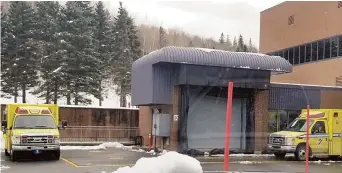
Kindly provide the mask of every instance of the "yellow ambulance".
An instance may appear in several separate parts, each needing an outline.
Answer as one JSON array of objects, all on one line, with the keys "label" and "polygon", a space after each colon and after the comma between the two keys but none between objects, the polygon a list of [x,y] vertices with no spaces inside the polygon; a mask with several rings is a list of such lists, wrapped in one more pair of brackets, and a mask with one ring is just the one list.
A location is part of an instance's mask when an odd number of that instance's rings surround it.
[{"label": "yellow ambulance", "polygon": [[[309,114],[309,145],[310,157],[316,156],[319,157],[324,156],[328,156],[334,159],[342,156],[342,109],[310,109]],[[285,130],[273,133],[269,135],[268,150],[271,151],[277,158],[283,158],[288,153],[294,153],[296,160],[305,160],[306,152],[306,134],[307,110],[302,110],[302,112]]]},{"label": "yellow ambulance", "polygon": [[63,121],[62,126],[58,126],[59,120],[59,109],[58,105],[48,104],[8,104],[4,112],[5,114],[4,121],[2,121],[3,135],[5,142],[5,155],[10,157],[12,161],[16,161],[18,157],[26,155],[34,157],[40,155],[44,155],[46,154],[53,157],[54,160],[59,160],[60,156],[60,138],[59,129],[63,129],[67,125],[66,121]]}]

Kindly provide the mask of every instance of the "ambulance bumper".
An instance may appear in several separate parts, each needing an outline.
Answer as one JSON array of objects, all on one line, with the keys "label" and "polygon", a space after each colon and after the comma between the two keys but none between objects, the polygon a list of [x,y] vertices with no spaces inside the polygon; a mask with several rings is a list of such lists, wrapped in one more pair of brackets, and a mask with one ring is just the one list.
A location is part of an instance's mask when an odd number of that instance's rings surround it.
[{"label": "ambulance bumper", "polygon": [[16,145],[12,145],[12,150],[15,151],[29,151],[38,150],[45,151],[56,150],[60,150],[60,145],[52,145],[36,146],[32,146]]},{"label": "ambulance bumper", "polygon": [[277,146],[268,144],[268,150],[272,152],[276,152],[287,153],[291,153],[295,152],[296,148],[296,146]]}]

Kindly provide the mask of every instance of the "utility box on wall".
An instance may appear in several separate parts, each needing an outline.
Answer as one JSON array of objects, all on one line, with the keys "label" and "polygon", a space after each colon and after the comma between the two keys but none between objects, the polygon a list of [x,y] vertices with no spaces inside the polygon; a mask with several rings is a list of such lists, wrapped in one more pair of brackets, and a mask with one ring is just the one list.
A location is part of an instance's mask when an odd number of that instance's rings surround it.
[{"label": "utility box on wall", "polygon": [[153,115],[153,122],[152,131],[152,135],[157,136],[165,137],[169,137],[170,136],[171,126],[171,115],[169,114],[164,114],[156,113],[154,114]]}]

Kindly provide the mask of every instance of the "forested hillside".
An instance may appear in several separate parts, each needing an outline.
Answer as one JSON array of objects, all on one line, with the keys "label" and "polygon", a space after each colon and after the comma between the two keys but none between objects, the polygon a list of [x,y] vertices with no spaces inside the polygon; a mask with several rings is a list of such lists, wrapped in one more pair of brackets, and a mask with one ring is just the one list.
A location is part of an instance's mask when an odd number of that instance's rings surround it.
[{"label": "forested hillside", "polygon": [[142,25],[136,26],[134,20],[120,2],[117,14],[112,17],[101,1],[95,4],[83,1],[69,1],[63,6],[56,1],[41,1],[36,3],[34,9],[25,1],[12,1],[7,13],[1,13],[1,97],[24,103],[28,102],[27,97],[36,97],[38,103],[60,103],[61,99],[66,104],[85,105],[94,104],[94,99],[98,100],[97,104],[101,106],[103,101],[119,98],[120,106],[126,106],[130,94],[131,76],[131,66],[134,61],[150,52],[165,46],[174,46],[197,47],[245,52],[257,52],[250,39],[245,40],[242,36],[231,36],[219,32],[220,39],[203,38],[186,33],[181,30],[156,26]]}]

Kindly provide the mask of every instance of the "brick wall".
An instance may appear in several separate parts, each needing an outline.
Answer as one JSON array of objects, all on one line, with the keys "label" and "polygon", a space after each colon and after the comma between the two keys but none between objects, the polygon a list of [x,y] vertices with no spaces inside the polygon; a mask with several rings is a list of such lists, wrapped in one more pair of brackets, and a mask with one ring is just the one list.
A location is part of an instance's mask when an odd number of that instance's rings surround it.
[{"label": "brick wall", "polygon": [[140,136],[142,136],[144,140],[143,144],[146,145],[148,145],[149,139],[148,137],[151,132],[152,120],[152,115],[151,108],[148,106],[140,106],[139,111],[139,124]]},{"label": "brick wall", "polygon": [[322,90],[321,93],[321,103],[320,108],[323,109],[342,109],[342,91],[334,90],[336,91],[326,91]]},{"label": "brick wall", "polygon": [[[174,121],[172,120],[171,130],[170,143],[170,144],[169,148],[172,150],[178,150],[178,121]],[[173,91],[172,102],[172,115],[180,115],[180,108],[179,106],[181,94],[180,90],[181,91],[179,87],[174,87]]]},{"label": "brick wall", "polygon": [[[148,146],[149,139],[148,136],[151,132],[152,126],[152,109],[155,108],[160,108],[162,112],[162,113],[166,113],[171,114],[172,118],[171,125],[171,134],[169,139],[169,143],[167,144],[164,137],[164,141],[161,137],[157,137],[156,142],[156,146],[159,148],[163,148],[171,150],[177,150],[178,142],[178,121],[173,121],[173,115],[179,115],[179,103],[178,105],[180,98],[180,89],[179,87],[175,87],[172,92],[172,105],[164,105],[144,106],[140,106],[139,113],[139,122],[140,134],[144,139],[144,146]],[[152,147],[154,147],[154,138],[153,136],[152,143]]]},{"label": "brick wall", "polygon": [[256,92],[255,97],[255,101],[254,105],[255,111],[255,151],[258,152],[264,151],[266,148],[267,144],[268,128],[267,129],[268,123],[268,104],[269,94],[269,90],[260,90]]}]

